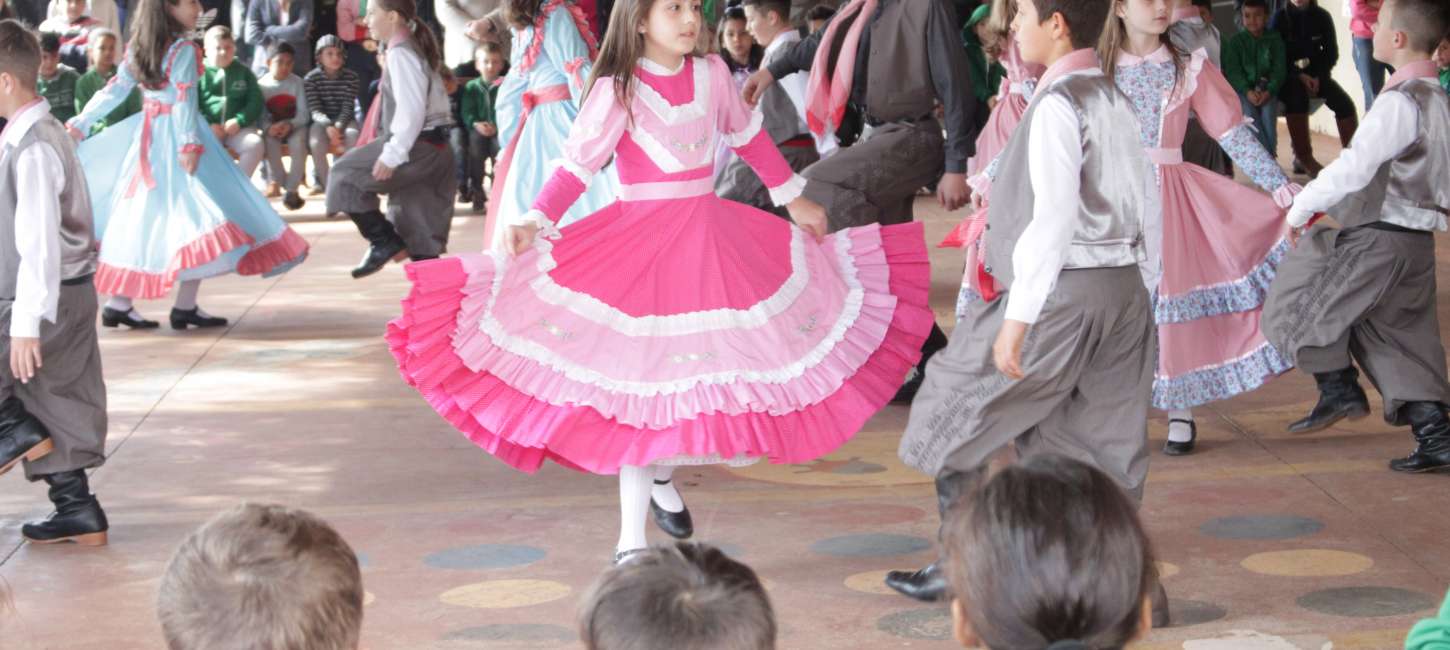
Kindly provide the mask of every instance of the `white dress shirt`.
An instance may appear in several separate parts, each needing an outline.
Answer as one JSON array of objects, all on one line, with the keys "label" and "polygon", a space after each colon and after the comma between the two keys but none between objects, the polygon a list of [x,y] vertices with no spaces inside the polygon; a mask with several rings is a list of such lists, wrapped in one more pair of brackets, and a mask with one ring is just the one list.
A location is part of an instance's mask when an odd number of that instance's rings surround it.
[{"label": "white dress shirt", "polygon": [[58,152],[49,144],[40,141],[16,154],[15,149],[36,121],[50,114],[50,105],[43,99],[39,99],[14,116],[6,129],[0,148],[0,161],[11,155],[18,155],[15,165],[15,179],[18,201],[14,217],[15,241],[20,260],[9,333],[12,338],[39,338],[41,320],[56,322],[60,283],[60,195],[66,187],[66,172]]},{"label": "white dress shirt", "polygon": [[[1034,198],[1033,216],[1017,241],[1012,256],[1014,281],[1007,295],[1005,318],[1030,324],[1036,321],[1062,270],[1075,228],[1074,222],[1080,211],[1080,188],[1083,159],[1081,125],[1075,110],[1065,98],[1044,93],[1038,88],[1038,103],[1032,113],[1028,145],[1029,176]],[[1078,74],[1102,73],[1094,69],[1065,74],[1051,85]]]},{"label": "white dress shirt", "polygon": [[394,169],[408,162],[410,151],[423,127],[426,115],[428,80],[423,60],[411,49],[397,48],[387,48],[386,53],[386,70],[390,91],[394,101],[394,108],[388,127],[388,139],[379,158],[382,163]]},{"label": "white dress shirt", "polygon": [[[775,81],[785,92],[797,109],[800,129],[798,132],[804,134],[811,133],[807,125],[806,115],[807,107],[806,95],[809,78],[808,73],[796,72]],[[786,29],[779,33],[763,51],[763,67],[771,61],[778,53],[788,49],[801,40],[800,34],[795,29]],[[834,133],[827,133],[821,136],[813,136],[819,154],[824,158],[838,148]]]}]

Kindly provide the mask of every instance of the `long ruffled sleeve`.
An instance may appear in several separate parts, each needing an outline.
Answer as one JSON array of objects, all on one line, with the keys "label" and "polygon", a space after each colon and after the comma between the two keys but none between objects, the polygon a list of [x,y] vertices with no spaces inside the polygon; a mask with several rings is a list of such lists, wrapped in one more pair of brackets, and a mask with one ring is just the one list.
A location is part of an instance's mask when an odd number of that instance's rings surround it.
[{"label": "long ruffled sleeve", "polygon": [[805,179],[793,172],[763,125],[763,113],[747,104],[735,88],[726,64],[719,56],[711,55],[707,59],[710,70],[712,87],[711,91],[718,113],[717,125],[727,145],[754,170],[769,191],[773,203],[781,207],[799,197],[805,186]]},{"label": "long ruffled sleeve", "polygon": [[592,177],[604,167],[613,155],[626,127],[628,117],[617,101],[612,78],[599,78],[594,85],[572,126],[563,151],[563,158],[559,166],[544,185],[529,211],[521,215],[504,215],[505,225],[538,225],[547,237],[559,236],[555,224],[586,189]]},{"label": "long ruffled sleeve", "polygon": [[177,142],[181,143],[180,152],[200,152],[202,148],[197,126],[203,122],[199,110],[199,94],[197,86],[202,71],[200,50],[194,43],[187,41],[173,47],[169,57],[169,81],[177,90],[176,100],[172,108],[172,122]]},{"label": "long ruffled sleeve", "polygon": [[569,79],[568,83],[573,101],[577,104],[583,99],[583,85],[591,70],[593,57],[588,39],[592,38],[583,11],[570,3],[565,2],[550,12],[543,27],[545,33],[542,46],[547,59],[559,67]]},{"label": "long ruffled sleeve", "polygon": [[83,108],[80,114],[70,120],[68,125],[88,135],[95,122],[110,114],[114,109],[126,101],[137,82],[131,71],[130,60],[119,67],[115,75],[98,91],[90,99]]},{"label": "long ruffled sleeve", "polygon": [[[1190,103],[1205,131],[1215,138],[1234,162],[1261,188],[1272,193],[1277,204],[1286,209],[1300,188],[1292,183],[1254,135],[1252,122],[1244,118],[1238,96],[1220,70],[1209,62],[1196,60],[1197,68],[1196,83]],[[1275,125],[1259,125],[1259,128],[1275,128]],[[1194,55],[1197,60],[1202,50]]]}]

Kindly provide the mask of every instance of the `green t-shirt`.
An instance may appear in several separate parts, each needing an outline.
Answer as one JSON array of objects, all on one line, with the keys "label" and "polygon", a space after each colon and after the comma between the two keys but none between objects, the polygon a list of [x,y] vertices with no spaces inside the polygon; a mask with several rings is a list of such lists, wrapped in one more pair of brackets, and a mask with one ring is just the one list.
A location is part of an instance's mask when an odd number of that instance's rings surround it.
[{"label": "green t-shirt", "polygon": [[1450,94],[1450,68],[1443,68],[1439,70],[1439,77],[1442,87]]},{"label": "green t-shirt", "polygon": [[50,105],[52,116],[64,123],[76,115],[75,99],[77,83],[81,76],[73,69],[61,63],[55,77],[49,80],[42,78],[38,78],[37,89],[39,94],[47,100]]},{"label": "green t-shirt", "polygon": [[[109,74],[103,75],[93,68],[78,79],[76,84],[74,105],[77,114],[83,111],[90,99],[106,85],[115,74],[115,67]],[[140,112],[142,108],[141,92],[134,87],[124,102],[107,115],[93,124],[91,134],[98,133],[108,126],[113,125],[132,115]]]}]

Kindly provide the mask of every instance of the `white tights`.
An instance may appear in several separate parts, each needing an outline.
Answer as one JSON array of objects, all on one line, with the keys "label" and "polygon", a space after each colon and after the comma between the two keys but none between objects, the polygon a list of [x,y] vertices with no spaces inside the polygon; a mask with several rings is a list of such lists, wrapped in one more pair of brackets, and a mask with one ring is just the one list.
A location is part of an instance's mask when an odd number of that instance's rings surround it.
[{"label": "white tights", "polygon": [[[620,535],[616,550],[620,552],[648,547],[646,529],[651,498],[662,508],[671,512],[678,512],[684,509],[683,501],[673,484],[669,482],[675,468],[671,466],[652,465],[643,467],[626,465],[621,467],[619,478],[619,487],[621,520]],[[667,482],[657,485],[657,481]]]},{"label": "white tights", "polygon": [[[176,299],[173,308],[184,311],[189,311],[197,308],[197,300],[201,279],[181,281],[177,286]],[[118,311],[130,313],[132,317],[141,318],[139,312],[134,313],[133,299],[127,296],[115,295],[108,300],[105,306]],[[200,312],[203,317],[209,315]]]}]

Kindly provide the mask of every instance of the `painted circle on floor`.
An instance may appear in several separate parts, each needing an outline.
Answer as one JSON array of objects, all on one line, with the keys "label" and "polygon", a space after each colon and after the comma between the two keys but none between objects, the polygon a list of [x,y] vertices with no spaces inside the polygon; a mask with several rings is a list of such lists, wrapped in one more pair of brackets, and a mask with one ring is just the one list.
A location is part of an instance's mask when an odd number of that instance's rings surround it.
[{"label": "painted circle on floor", "polygon": [[1218,620],[1227,616],[1227,610],[1215,604],[1203,601],[1170,599],[1169,627],[1184,627],[1198,625]]},{"label": "painted circle on floor", "polygon": [[877,622],[877,629],[900,638],[939,641],[950,639],[952,634],[952,619],[949,609],[942,607],[899,611],[881,617]]},{"label": "painted circle on floor", "polygon": [[1181,572],[1180,567],[1171,563],[1160,561],[1155,562],[1155,563],[1160,580],[1169,578],[1178,574]]},{"label": "painted circle on floor", "polygon": [[749,479],[797,485],[826,486],[875,486],[921,484],[932,484],[932,478],[901,463],[897,456],[900,435],[859,435],[835,452],[810,462],[801,464],[775,464],[763,462],[744,467],[726,467],[733,474]]},{"label": "painted circle on floor", "polygon": [[881,557],[905,555],[930,549],[933,545],[928,539],[916,536],[882,533],[866,533],[839,536],[816,541],[811,547],[812,552],[838,557]]},{"label": "painted circle on floor", "polygon": [[1438,602],[1436,598],[1417,592],[1392,587],[1361,586],[1327,589],[1310,592],[1297,599],[1296,603],[1301,607],[1318,613],[1341,617],[1364,618],[1403,615],[1433,608]]},{"label": "painted circle on floor", "polygon": [[884,579],[889,570],[877,570],[854,574],[844,579],[844,584],[847,588],[857,592],[876,595],[898,595],[895,591],[884,584]]},{"label": "painted circle on floor", "polygon": [[869,502],[867,503],[854,503],[848,508],[843,508],[838,504],[823,505],[819,507],[803,507],[789,513],[792,518],[809,523],[827,526],[842,525],[872,525],[887,526],[920,521],[927,516],[927,510],[918,507]]},{"label": "painted circle on floor", "polygon": [[478,609],[503,609],[530,606],[559,600],[569,595],[571,591],[569,586],[558,582],[545,580],[511,579],[479,582],[450,589],[439,596],[440,601],[447,604]]},{"label": "painted circle on floor", "polygon": [[365,553],[356,553],[356,558],[360,569],[364,569],[369,568],[371,561],[370,554],[363,552]]},{"label": "painted circle on floor", "polygon": [[1239,564],[1244,568],[1259,574],[1290,577],[1320,577],[1353,575],[1370,569],[1375,564],[1372,559],[1363,555],[1349,552],[1321,549],[1296,550],[1265,552],[1250,555]]},{"label": "painted circle on floor", "polygon": [[571,629],[560,625],[548,624],[516,623],[512,624],[493,624],[460,629],[449,632],[442,638],[446,641],[503,642],[512,647],[520,643],[535,643],[553,645],[559,643],[565,643],[577,640],[576,633]]},{"label": "painted circle on floor", "polygon": [[1287,515],[1240,515],[1215,519],[1202,524],[1199,529],[1202,534],[1220,539],[1243,540],[1275,540],[1290,539],[1319,533],[1325,525],[1318,520],[1306,517]]},{"label": "painted circle on floor", "polygon": [[525,566],[543,559],[547,553],[543,549],[533,546],[498,544],[483,544],[478,545],[450,548],[430,554],[424,558],[424,563],[431,568],[457,570],[474,570],[508,568]]}]

